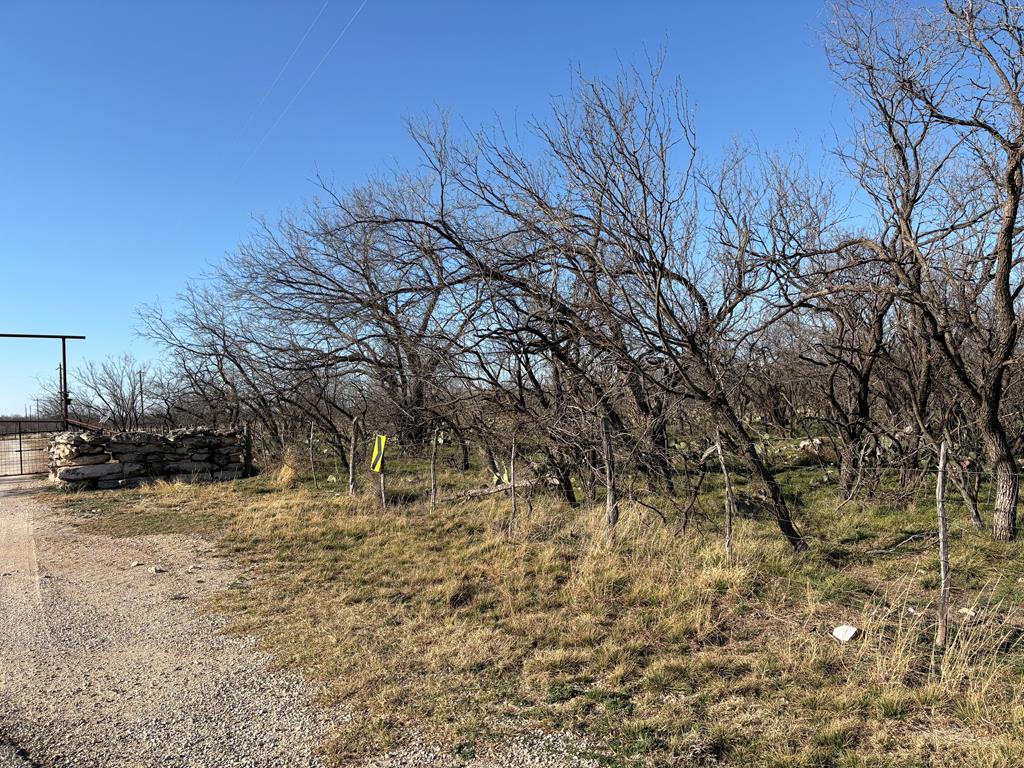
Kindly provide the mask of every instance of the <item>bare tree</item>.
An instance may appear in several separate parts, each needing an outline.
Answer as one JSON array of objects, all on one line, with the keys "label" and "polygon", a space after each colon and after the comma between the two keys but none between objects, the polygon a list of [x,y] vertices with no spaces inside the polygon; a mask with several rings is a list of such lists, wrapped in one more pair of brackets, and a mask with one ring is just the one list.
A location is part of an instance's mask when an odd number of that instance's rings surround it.
[{"label": "bare tree", "polygon": [[137,361],[130,355],[123,355],[98,362],[88,361],[74,373],[76,399],[73,404],[75,414],[91,421],[107,424],[112,428],[123,431],[139,429],[142,425],[146,379],[152,366]]},{"label": "bare tree", "polygon": [[1002,410],[1008,381],[1008,368],[1020,340],[1016,306],[1022,286],[1016,259],[1024,150],[1024,106],[1020,94],[1024,73],[1023,9],[1007,0],[946,3],[937,15],[923,8],[896,12],[891,8],[850,1],[837,6],[828,40],[832,65],[850,87],[864,116],[847,157],[849,166],[876,207],[879,220],[878,233],[862,239],[890,269],[898,288],[898,298],[914,308],[917,318],[963,394],[981,414],[981,427],[989,464],[997,482],[991,531],[996,539],[1007,540],[1016,536],[1017,466]]}]

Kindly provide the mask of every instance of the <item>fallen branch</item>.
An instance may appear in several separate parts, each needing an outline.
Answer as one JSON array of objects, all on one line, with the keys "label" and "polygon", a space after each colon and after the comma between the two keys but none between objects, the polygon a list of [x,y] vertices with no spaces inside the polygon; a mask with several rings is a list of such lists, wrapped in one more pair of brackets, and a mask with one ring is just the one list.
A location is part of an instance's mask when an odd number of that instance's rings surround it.
[{"label": "fallen branch", "polygon": [[632,489],[631,488],[627,498],[632,502],[639,505],[653,512],[658,515],[664,524],[668,523],[667,517],[660,509],[645,502],[632,493]]},{"label": "fallen branch", "polygon": [[910,542],[920,540],[924,540],[938,537],[938,531],[925,531],[912,534],[892,547],[887,549],[868,550],[867,553],[872,555],[881,554],[886,554],[891,553],[902,546]]},{"label": "fallen branch", "polygon": [[[542,478],[537,478],[518,481],[514,483],[505,483],[490,488],[476,489],[444,497],[440,501],[450,502],[473,499],[510,491],[514,488],[528,488],[546,481]],[[557,481],[547,480],[548,484],[557,484]]]}]

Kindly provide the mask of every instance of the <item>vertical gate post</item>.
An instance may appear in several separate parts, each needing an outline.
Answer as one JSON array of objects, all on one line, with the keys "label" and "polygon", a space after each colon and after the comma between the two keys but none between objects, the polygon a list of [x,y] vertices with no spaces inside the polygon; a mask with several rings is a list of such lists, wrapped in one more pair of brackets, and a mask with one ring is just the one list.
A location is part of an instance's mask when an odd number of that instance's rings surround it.
[{"label": "vertical gate post", "polygon": [[62,362],[61,367],[61,391],[62,413],[64,424],[64,429],[68,430],[69,403],[67,365],[66,342],[66,338],[62,337],[61,340]]},{"label": "vertical gate post", "polygon": [[17,421],[18,433],[18,444],[19,466],[19,474],[24,474],[24,453],[22,435],[22,421]]}]

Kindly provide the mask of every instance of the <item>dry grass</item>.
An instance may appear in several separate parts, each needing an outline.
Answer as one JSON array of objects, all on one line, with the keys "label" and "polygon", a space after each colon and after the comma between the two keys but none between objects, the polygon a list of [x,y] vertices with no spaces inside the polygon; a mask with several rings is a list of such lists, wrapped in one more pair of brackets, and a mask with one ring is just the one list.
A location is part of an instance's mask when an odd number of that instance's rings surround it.
[{"label": "dry grass", "polygon": [[275,483],[280,487],[288,487],[294,484],[301,474],[302,460],[296,448],[289,446],[285,453],[284,458],[274,474]]},{"label": "dry grass", "polygon": [[[930,525],[928,507],[851,504],[836,515],[830,489],[810,489],[805,472],[786,477],[806,530],[819,541],[809,555],[793,556],[767,521],[739,520],[734,562],[726,562],[717,528],[711,522],[684,535],[641,508],[626,507],[614,540],[606,533],[598,510],[575,510],[546,499],[510,522],[508,500],[501,497],[444,508],[432,517],[421,499],[381,512],[374,497],[350,499],[292,479],[286,487],[260,479],[220,485],[156,487],[131,493],[81,495],[70,506],[90,510],[85,525],[115,534],[194,530],[216,532],[225,550],[254,564],[254,576],[219,597],[214,609],[231,614],[235,631],[255,633],[280,662],[328,684],[331,698],[349,703],[356,717],[326,748],[337,762],[379,749],[415,731],[464,755],[510,732],[535,726],[570,729],[589,737],[596,755],[613,765],[839,766],[1007,766],[1024,764],[1024,709],[1018,680],[1024,661],[1016,640],[1023,568],[1017,545],[996,545],[965,527],[954,526],[955,609],[969,606],[976,614],[954,628],[951,645],[941,656],[932,650],[935,547],[927,542],[875,557],[865,554]],[[846,621],[865,628],[864,638],[842,647],[828,636],[833,625]],[[417,475],[396,476],[396,494],[412,498]]]}]

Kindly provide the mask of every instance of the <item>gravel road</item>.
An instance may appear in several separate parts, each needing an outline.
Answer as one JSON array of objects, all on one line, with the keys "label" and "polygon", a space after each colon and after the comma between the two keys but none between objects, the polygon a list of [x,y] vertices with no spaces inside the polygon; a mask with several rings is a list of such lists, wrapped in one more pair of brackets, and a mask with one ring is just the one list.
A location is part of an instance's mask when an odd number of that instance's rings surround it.
[{"label": "gravel road", "polygon": [[[159,766],[188,768],[321,766],[314,752],[343,714],[325,712],[315,704],[315,694],[299,677],[269,669],[270,659],[254,650],[251,640],[221,635],[222,621],[196,610],[202,599],[230,586],[240,573],[229,561],[213,556],[211,542],[191,536],[150,536],[118,539],[86,534],[38,499],[39,484],[0,478],[0,768],[117,768]],[[593,768],[595,764],[578,756],[584,744],[572,735],[527,733],[471,760],[460,760],[447,751],[413,741],[389,753],[366,759],[360,768]]]},{"label": "gravel road", "polygon": [[218,634],[218,620],[197,613],[197,601],[228,585],[237,574],[229,564],[212,556],[209,543],[194,537],[164,536],[117,539],[83,534],[35,499],[33,485],[0,479],[0,766],[92,767],[171,766],[214,768],[221,766],[318,766],[312,750],[331,726],[330,718],[314,705],[312,692],[295,676],[267,670],[268,659],[254,650],[250,641]]}]

